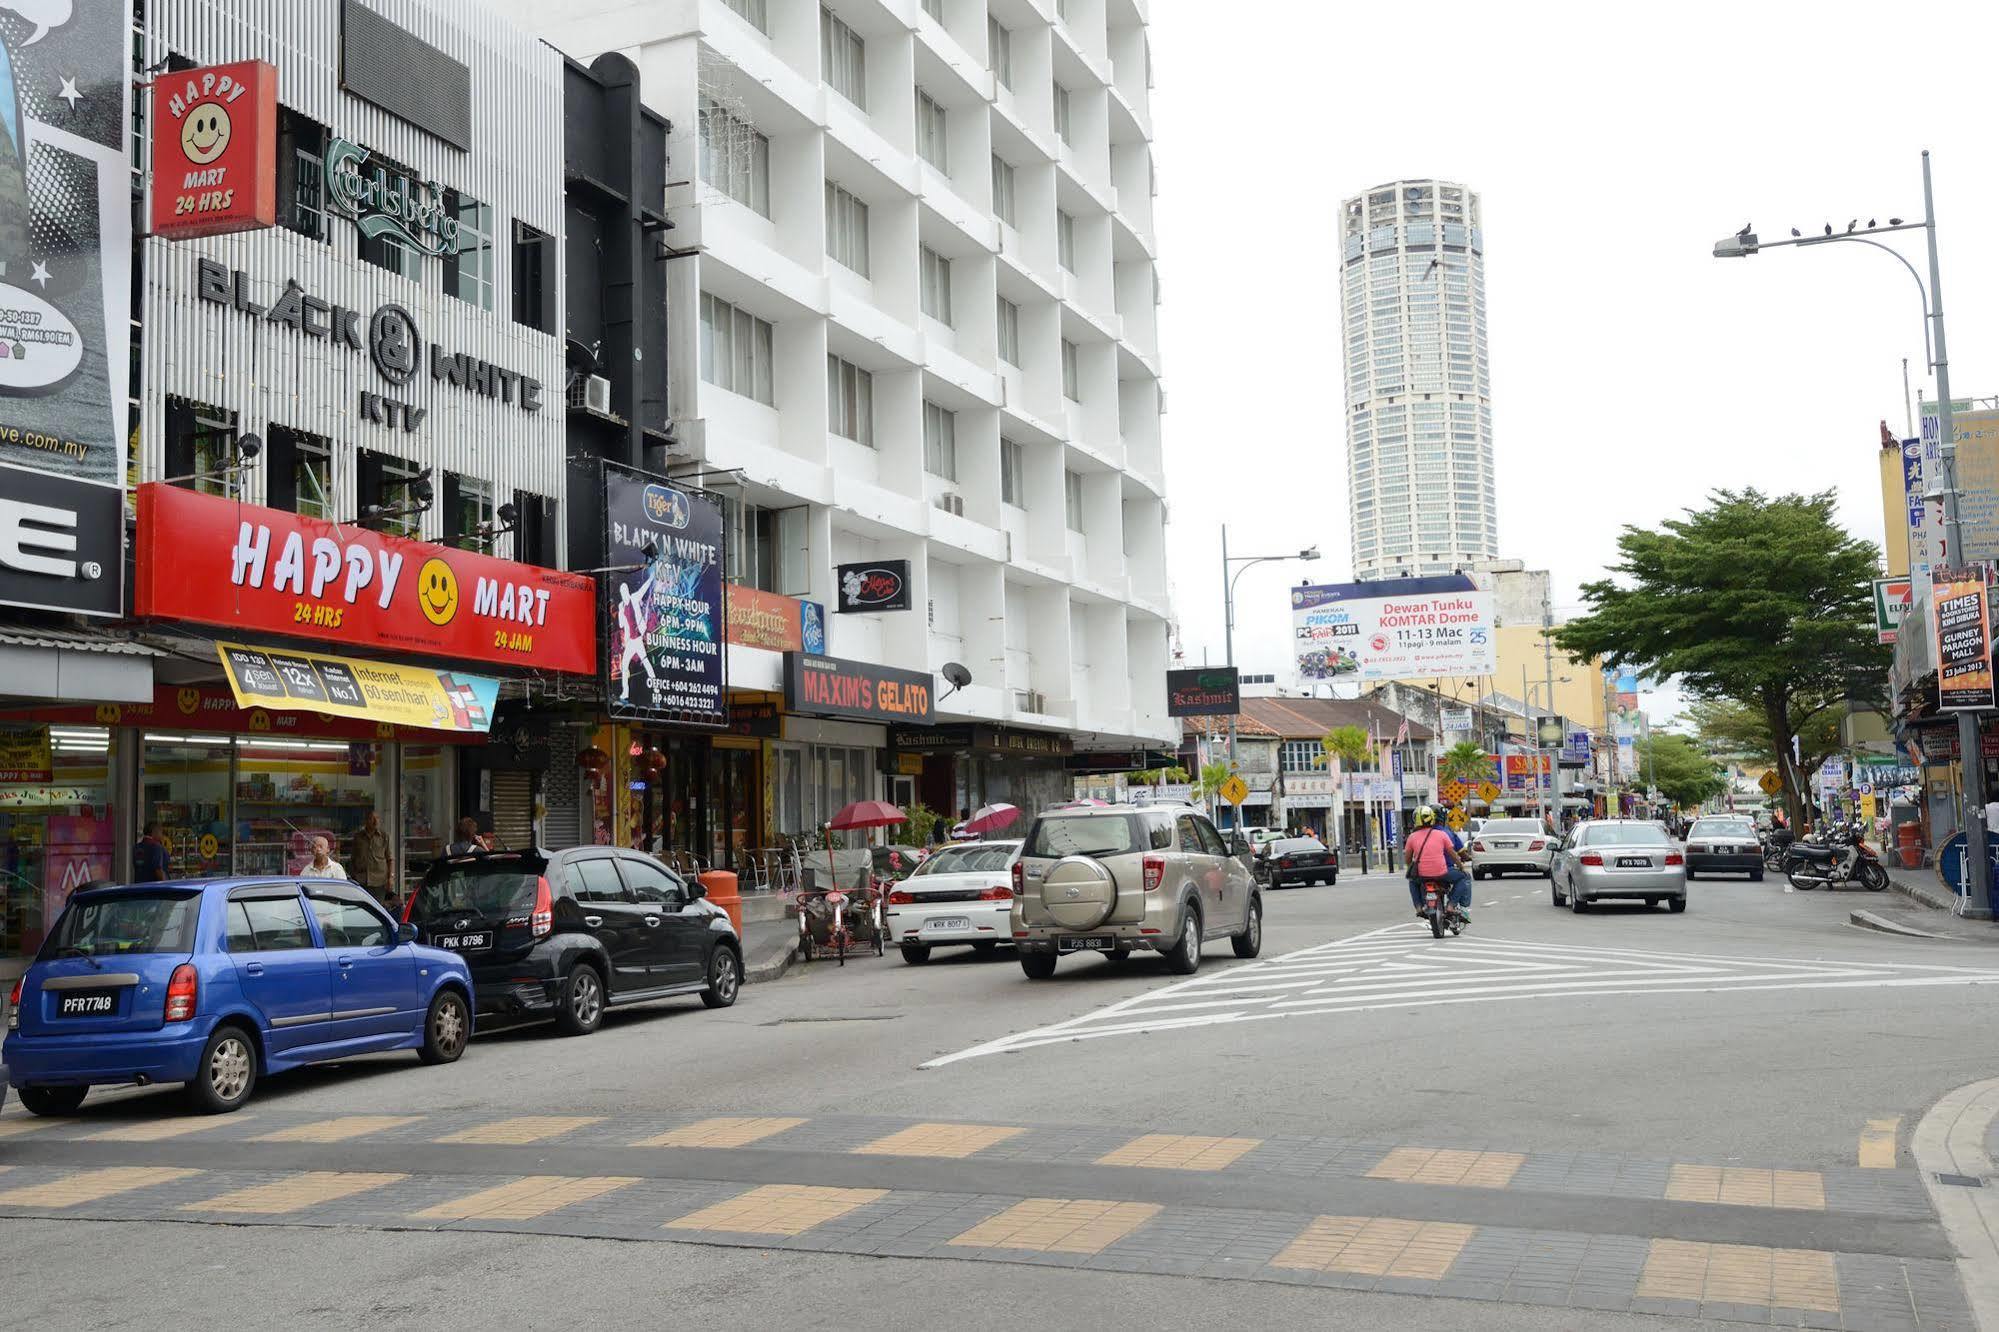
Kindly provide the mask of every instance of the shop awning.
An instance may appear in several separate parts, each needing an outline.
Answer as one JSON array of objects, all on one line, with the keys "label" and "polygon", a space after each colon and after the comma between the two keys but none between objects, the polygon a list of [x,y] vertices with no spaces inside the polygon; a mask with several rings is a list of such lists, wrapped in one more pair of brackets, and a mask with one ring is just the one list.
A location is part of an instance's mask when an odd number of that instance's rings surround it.
[{"label": "shop awning", "polygon": [[443,731],[485,733],[491,726],[499,689],[499,680],[447,669],[219,642],[216,646],[229,685],[240,707],[312,712]]},{"label": "shop awning", "polygon": [[153,659],[164,654],[150,647],[129,640],[62,630],[14,628],[0,631],[0,697],[9,697],[114,703],[143,702],[153,697]]}]

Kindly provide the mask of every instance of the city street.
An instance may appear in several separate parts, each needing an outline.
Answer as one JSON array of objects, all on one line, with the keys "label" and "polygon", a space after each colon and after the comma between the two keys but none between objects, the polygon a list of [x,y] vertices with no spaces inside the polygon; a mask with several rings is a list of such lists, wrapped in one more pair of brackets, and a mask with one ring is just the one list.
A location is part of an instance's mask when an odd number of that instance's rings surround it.
[{"label": "city street", "polygon": [[1472,932],[1437,942],[1409,916],[1401,879],[1379,875],[1270,895],[1262,959],[1241,963],[1213,943],[1197,976],[1176,981],[1156,959],[1066,958],[1052,981],[1028,982],[1010,957],[943,953],[921,968],[890,958],[801,967],[718,1013],[684,1002],[616,1014],[584,1040],[532,1029],[487,1034],[453,1067],[383,1056],[269,1081],[244,1113],[189,1117],[169,1090],[95,1094],[70,1122],[0,1115],[0,1215],[0,1246],[38,1280],[12,1297],[17,1318],[58,1327],[192,1318],[211,1308],[219,1276],[248,1307],[342,1324],[412,1325],[450,1299],[462,1319],[494,1326],[636,1322],[649,1307],[750,1322],[1001,1325],[1031,1306],[1067,1325],[1141,1326],[1238,1320],[1410,1327],[1640,1327],[1650,1314],[1852,1328],[1971,1327],[1949,1246],[1907,1151],[1910,1131],[1933,1101],[1992,1072],[1989,1010],[1999,955],[1983,942],[1892,937],[1846,923],[1866,893],[1787,894],[1780,882],[1697,881],[1690,910],[1555,910],[1539,878],[1480,883]]}]

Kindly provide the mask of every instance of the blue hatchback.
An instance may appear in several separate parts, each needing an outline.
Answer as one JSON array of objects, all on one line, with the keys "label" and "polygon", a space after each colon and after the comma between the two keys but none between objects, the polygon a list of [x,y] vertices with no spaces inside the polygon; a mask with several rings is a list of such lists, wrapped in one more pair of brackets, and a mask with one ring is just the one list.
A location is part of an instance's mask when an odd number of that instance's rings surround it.
[{"label": "blue hatchback", "polygon": [[261,1075],[364,1053],[414,1049],[425,1063],[450,1063],[462,1055],[472,1030],[472,983],[465,963],[454,953],[416,944],[413,927],[397,924],[358,885],[330,880],[235,878],[108,887],[73,894],[31,967],[14,989],[0,1062],[28,1110],[45,1116],[74,1113],[92,1085],[183,1082],[197,1108],[216,1113],[241,1107]]}]

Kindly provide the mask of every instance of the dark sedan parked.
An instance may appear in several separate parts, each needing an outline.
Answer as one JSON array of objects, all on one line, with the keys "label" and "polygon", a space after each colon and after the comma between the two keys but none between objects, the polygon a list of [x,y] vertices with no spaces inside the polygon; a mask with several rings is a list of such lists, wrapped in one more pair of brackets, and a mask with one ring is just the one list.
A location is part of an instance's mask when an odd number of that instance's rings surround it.
[{"label": "dark sedan parked", "polygon": [[1764,878],[1764,854],[1754,823],[1748,818],[1703,817],[1695,821],[1686,836],[1686,860],[1687,878],[1692,879],[1703,873],[1745,873],[1754,882]]},{"label": "dark sedan parked", "polygon": [[1261,851],[1262,862],[1266,870],[1268,886],[1274,889],[1306,883],[1337,884],[1338,864],[1331,852],[1315,837],[1280,838],[1265,845]]},{"label": "dark sedan parked", "polygon": [[595,1030],[607,1008],[696,993],[712,1009],[734,1004],[743,979],[741,944],[725,910],[706,900],[702,884],[685,882],[660,862],[638,851],[587,845],[558,851],[503,851],[441,858],[432,864],[407,913],[427,943],[459,953],[471,969],[478,1012],[513,1016],[552,1017],[563,1034],[580,1035]]}]

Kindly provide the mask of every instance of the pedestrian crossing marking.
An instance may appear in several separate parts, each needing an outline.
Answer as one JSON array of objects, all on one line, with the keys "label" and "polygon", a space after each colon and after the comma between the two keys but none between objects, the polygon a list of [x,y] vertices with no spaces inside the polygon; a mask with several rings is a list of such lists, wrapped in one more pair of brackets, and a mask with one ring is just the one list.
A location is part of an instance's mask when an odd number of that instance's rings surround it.
[{"label": "pedestrian crossing marking", "polygon": [[82,1140],[137,1143],[168,1140],[206,1131],[244,1121],[252,1117],[246,1114],[239,1114],[226,1119],[211,1117],[193,1117],[136,1122],[85,1136]]},{"label": "pedestrian crossing marking", "polygon": [[0,1192],[0,1205],[57,1209],[81,1205],[138,1189],[171,1182],[202,1173],[198,1169],[166,1167],[112,1167],[78,1171],[44,1183]]},{"label": "pedestrian crossing marking", "polygon": [[46,1118],[35,1117],[6,1120],[0,1118],[0,1140],[45,1129],[58,1121]]},{"label": "pedestrian crossing marking", "polygon": [[1346,1216],[1320,1216],[1270,1262],[1271,1267],[1379,1276],[1442,1280],[1476,1232],[1474,1225]]},{"label": "pedestrian crossing marking", "polygon": [[1521,1153],[1483,1152],[1402,1147],[1393,1149],[1368,1173],[1369,1177],[1421,1184],[1504,1189],[1527,1160]]},{"label": "pedestrian crossing marking", "polygon": [[634,1147],[740,1148],[776,1135],[807,1122],[804,1118],[774,1117],[717,1117],[703,1120],[637,1141]]},{"label": "pedestrian crossing marking", "polygon": [[1834,1258],[1830,1252],[1662,1239],[1653,1239],[1635,1293],[1637,1297],[1753,1305],[1829,1313],[1841,1312]]},{"label": "pedestrian crossing marking", "polygon": [[567,1206],[607,1194],[639,1182],[638,1177],[569,1177],[529,1176],[436,1205],[413,1214],[416,1219],[439,1220],[490,1220],[515,1221],[532,1219]]},{"label": "pedestrian crossing marking", "polygon": [[1824,1211],[1826,1207],[1823,1176],[1821,1172],[1675,1164],[1671,1168],[1665,1197],[1669,1200],[1756,1207]]},{"label": "pedestrian crossing marking", "polygon": [[1893,1169],[1897,1162],[1897,1146],[1900,1117],[1870,1119],[1860,1138],[1857,1164],[1863,1168]]},{"label": "pedestrian crossing marking", "polygon": [[853,1153],[963,1159],[1024,1132],[1019,1127],[942,1123],[919,1123],[853,1149]]},{"label": "pedestrian crossing marking", "polygon": [[279,1143],[335,1143],[367,1136],[373,1136],[404,1125],[417,1122],[423,1116],[355,1115],[337,1117],[274,1131],[252,1139],[256,1142]]},{"label": "pedestrian crossing marking", "polygon": [[1005,1036],[930,1060],[924,1068],[1052,1044],[1239,1023],[1478,1003],[1619,996],[1980,985],[1999,985],[1999,969],[1891,961],[1713,955],[1524,940],[1478,935],[1438,942],[1417,922],[1406,922],[1149,990],[1071,1019]]},{"label": "pedestrian crossing marking", "polygon": [[274,1215],[283,1215],[389,1185],[408,1178],[407,1174],[327,1171],[307,1171],[290,1175],[274,1181],[229,1192],[208,1200],[182,1205],[181,1211]]},{"label": "pedestrian crossing marking", "polygon": [[1015,1249],[1038,1252],[1094,1255],[1145,1224],[1162,1210],[1158,1205],[1085,1199],[1030,1198],[1018,1203],[948,1241],[951,1246]]},{"label": "pedestrian crossing marking", "polygon": [[791,1185],[765,1185],[666,1223],[668,1229],[723,1231],[738,1233],[795,1236],[886,1196],[887,1190]]},{"label": "pedestrian crossing marking", "polygon": [[1096,1164],[1100,1165],[1196,1171],[1219,1171],[1263,1143],[1261,1139],[1212,1137],[1165,1134],[1146,1134],[1098,1158]]},{"label": "pedestrian crossing marking", "polygon": [[441,1144],[474,1144],[525,1145],[560,1136],[601,1121],[602,1116],[567,1116],[546,1115],[511,1117],[457,1131],[433,1140]]}]

